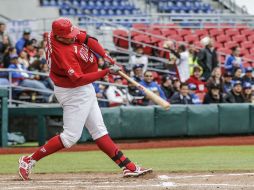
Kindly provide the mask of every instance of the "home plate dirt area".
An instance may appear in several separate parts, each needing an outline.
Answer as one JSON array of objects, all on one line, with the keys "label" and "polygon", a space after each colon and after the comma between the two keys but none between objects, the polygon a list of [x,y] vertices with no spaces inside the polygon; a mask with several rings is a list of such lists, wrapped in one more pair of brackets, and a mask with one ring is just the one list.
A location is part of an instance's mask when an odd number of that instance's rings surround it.
[{"label": "home plate dirt area", "polygon": [[124,178],[118,173],[96,173],[50,174],[32,174],[32,180],[28,181],[21,181],[17,175],[0,175],[0,190],[28,190],[33,189],[40,190],[50,189],[55,190],[59,189],[92,190],[100,190],[104,189],[117,190],[123,190],[127,189],[130,190],[134,189],[141,190],[157,190],[161,189],[178,190],[250,190],[254,190],[254,173],[212,173],[214,172],[206,173],[159,173],[156,172],[137,178]]}]

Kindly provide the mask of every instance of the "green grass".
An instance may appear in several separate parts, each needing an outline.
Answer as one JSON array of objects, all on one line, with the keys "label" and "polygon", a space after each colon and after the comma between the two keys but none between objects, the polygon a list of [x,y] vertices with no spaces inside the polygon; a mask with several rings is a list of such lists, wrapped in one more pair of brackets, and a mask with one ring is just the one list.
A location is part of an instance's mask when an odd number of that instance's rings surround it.
[{"label": "green grass", "polygon": [[[188,172],[195,171],[249,171],[254,170],[254,146],[218,146],[214,147],[179,148],[178,148],[135,150],[127,150],[123,152],[132,160],[147,167],[151,167],[157,171],[179,172],[182,171]],[[59,153],[49,156],[37,163],[34,171],[38,173],[50,173],[73,172],[110,172],[119,171],[119,168],[103,153],[99,151],[91,151],[87,152]],[[17,173],[17,161],[20,155],[0,155],[0,173]]]}]

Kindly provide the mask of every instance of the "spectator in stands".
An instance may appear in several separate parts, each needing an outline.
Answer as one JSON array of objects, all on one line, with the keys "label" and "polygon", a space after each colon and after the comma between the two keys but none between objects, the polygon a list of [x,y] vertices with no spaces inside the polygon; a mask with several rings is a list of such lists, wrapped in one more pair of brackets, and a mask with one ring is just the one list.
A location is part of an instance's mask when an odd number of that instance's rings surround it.
[{"label": "spectator in stands", "polygon": [[208,91],[209,89],[212,84],[216,84],[220,86],[220,91],[223,92],[224,87],[224,83],[221,71],[221,68],[219,67],[215,67],[211,74],[211,76],[207,82],[207,85]]},{"label": "spectator in stands", "polygon": [[42,36],[43,36],[43,38],[41,42],[40,43],[40,47],[44,49],[46,48],[47,39],[48,35],[48,32],[44,32]]},{"label": "spectator in stands", "polygon": [[189,53],[186,48],[185,45],[181,44],[180,44],[178,48],[177,53],[173,48],[172,50],[170,45],[169,48],[169,49],[173,55],[177,58],[176,63],[177,68],[179,76],[181,82],[185,82],[189,79],[190,75],[189,66]]},{"label": "spectator in stands", "polygon": [[135,64],[133,67],[133,75],[134,73],[133,79],[138,82],[141,82],[143,79],[143,69],[144,65],[142,64]]},{"label": "spectator in stands", "polygon": [[35,59],[36,52],[37,53],[33,43],[30,39],[29,41],[26,42],[23,50],[27,53],[28,57],[28,60],[31,62],[33,62]]},{"label": "spectator in stands", "polygon": [[233,77],[231,72],[226,72],[224,75],[224,91],[222,91],[226,94],[229,93],[232,89],[233,85],[232,84],[233,82],[232,77]]},{"label": "spectator in stands", "polygon": [[28,58],[27,52],[23,50],[22,50],[19,55],[19,56],[18,60],[20,64],[22,64],[27,70],[30,65]]},{"label": "spectator in stands", "polygon": [[193,104],[192,98],[189,93],[189,87],[187,83],[181,83],[180,88],[180,92],[175,93],[171,98],[170,102],[172,103],[170,104]]},{"label": "spectator in stands", "polygon": [[201,100],[200,99],[196,94],[195,91],[196,93],[197,87],[195,84],[191,83],[189,85],[189,94],[191,97],[193,104],[201,104]]},{"label": "spectator in stands", "polygon": [[43,48],[39,48],[37,52],[36,51],[35,59],[39,60],[41,62],[39,63],[46,64],[46,57],[45,50]]},{"label": "spectator in stands", "polygon": [[226,95],[225,100],[228,103],[244,103],[245,101],[245,99],[243,95],[242,94],[242,82],[240,81],[234,81],[233,83],[233,87],[231,91]]},{"label": "spectator in stands", "polygon": [[135,65],[136,64],[142,64],[144,65],[143,72],[147,70],[148,64],[148,56],[144,54],[143,53],[143,47],[141,46],[137,46],[135,50],[135,53],[137,54],[132,55],[130,59],[130,63]]},{"label": "spectator in stands", "polygon": [[128,91],[127,96],[128,100],[131,105],[142,105],[142,106],[146,105],[147,101],[144,101],[145,95],[143,92],[136,87],[132,83],[128,82]]},{"label": "spectator in stands", "polygon": [[[121,87],[112,85],[111,87],[110,85],[106,91],[106,96],[109,102],[109,107],[113,107],[127,104],[128,103],[127,98],[127,94],[126,90]],[[115,76],[114,79],[115,84],[120,85],[122,85],[122,80],[121,76]]]},{"label": "spectator in stands", "polygon": [[1,63],[3,59],[3,55],[7,49],[11,46],[11,42],[9,37],[7,33],[6,32],[6,27],[5,23],[1,22],[0,23],[0,61]]},{"label": "spectator in stands", "polygon": [[221,103],[224,103],[224,99],[222,93],[220,89],[221,88],[219,84],[211,84],[209,90],[206,94],[204,98],[203,104]]},{"label": "spectator in stands", "polygon": [[19,39],[16,44],[15,47],[17,51],[17,55],[18,54],[22,51],[25,46],[26,43],[30,40],[30,36],[31,32],[29,29],[27,29],[23,31],[23,35],[22,38]]},{"label": "spectator in stands", "polygon": [[95,89],[96,97],[98,98],[98,100],[99,107],[108,107],[109,105],[110,104],[106,101],[103,101],[99,100],[99,99],[103,99],[106,100],[107,98],[105,92],[105,90],[104,85],[99,84],[97,83],[93,83],[94,89]]},{"label": "spectator in stands", "polygon": [[[50,89],[46,88],[44,84],[39,81],[30,79],[29,77],[30,77],[28,73],[24,72],[13,71],[11,72],[12,76],[12,81],[14,85],[20,86],[32,88],[40,90],[42,90],[45,92],[37,92],[40,94],[44,96],[44,100],[48,103],[49,99],[53,92]],[[11,63],[8,68],[13,69],[17,69],[21,71],[26,71],[26,70],[23,65],[21,65],[18,61],[18,55],[13,55],[10,57]]]},{"label": "spectator in stands", "polygon": [[[41,74],[39,81],[40,81],[49,89],[54,90],[54,86],[52,80],[48,77],[50,76],[42,76]],[[49,68],[48,64],[39,62],[40,66],[39,64],[40,69],[39,72],[45,73],[49,73]]]},{"label": "spectator in stands", "polygon": [[231,55],[227,56],[224,66],[227,72],[228,71],[233,73],[237,68],[241,68],[243,70],[242,60],[240,56],[240,47],[236,46],[232,48],[231,49],[232,52]]},{"label": "spectator in stands", "polygon": [[16,54],[16,49],[13,47],[9,47],[6,51],[3,56],[3,64],[4,68],[8,68],[8,67],[10,64],[10,58],[12,55],[16,55],[17,53]]},{"label": "spectator in stands", "polygon": [[[150,71],[145,71],[144,76],[144,80],[143,80],[139,83],[145,87],[158,95],[162,98],[166,100],[166,97],[164,93],[160,87],[157,83],[152,80],[154,80],[153,75],[154,74]],[[151,102],[149,102],[149,104],[154,104]]]},{"label": "spectator in stands", "polygon": [[201,70],[201,75],[202,73],[202,69],[198,64],[198,53],[194,44],[192,43],[190,43],[189,46],[189,66],[190,76],[192,76],[194,72],[194,67],[195,67],[199,66]]},{"label": "spectator in stands", "polygon": [[191,83],[196,85],[197,89],[196,88],[196,93],[205,93],[207,92],[206,85],[206,84],[203,80],[202,82],[201,76],[201,72],[202,72],[200,67],[198,66],[194,66],[193,71],[193,75],[189,78],[187,82],[190,84]]},{"label": "spectator in stands", "polygon": [[252,73],[253,71],[252,67],[247,67],[245,70],[245,74],[242,79],[243,79],[244,82],[248,82],[252,84],[250,85],[254,85],[254,78]]},{"label": "spectator in stands", "polygon": [[246,103],[252,103],[252,87],[251,83],[247,82],[246,81],[243,85],[243,95]]},{"label": "spectator in stands", "polygon": [[174,92],[174,91],[171,78],[169,77],[171,76],[166,75],[162,77],[162,79],[161,88],[165,95],[167,100],[169,100],[173,94]]},{"label": "spectator in stands", "polygon": [[242,69],[240,68],[236,68],[234,72],[233,81],[241,81],[243,85],[242,71]]},{"label": "spectator in stands", "polygon": [[203,71],[203,76],[205,80],[209,79],[210,76],[215,67],[219,66],[218,65],[218,63],[217,52],[215,48],[214,49],[213,40],[209,37],[205,37],[201,40],[201,44],[205,47],[202,49],[201,49],[198,55],[198,64],[202,67]]},{"label": "spectator in stands", "polygon": [[174,93],[177,92],[181,91],[180,90],[180,87],[181,83],[177,77],[173,77],[172,80]]}]

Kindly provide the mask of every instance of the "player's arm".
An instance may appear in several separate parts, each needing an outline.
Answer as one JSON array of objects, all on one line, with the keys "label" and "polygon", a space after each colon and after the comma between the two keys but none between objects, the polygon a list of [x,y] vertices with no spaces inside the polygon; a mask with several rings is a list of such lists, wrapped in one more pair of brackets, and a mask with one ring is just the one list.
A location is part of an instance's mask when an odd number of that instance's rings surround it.
[{"label": "player's arm", "polygon": [[104,77],[105,75],[109,73],[110,70],[108,68],[101,71],[93,72],[85,74],[82,72],[78,62],[77,61],[73,52],[67,52],[63,53],[59,51],[54,52],[54,54],[56,61],[56,63],[59,64],[59,67],[64,69],[64,70],[66,74],[70,79],[70,80],[76,84],[81,85],[85,85],[93,82],[99,79]]},{"label": "player's arm", "polygon": [[77,40],[78,42],[83,44],[83,43],[87,45],[90,49],[102,57],[105,61],[110,63],[111,64],[115,64],[115,61],[106,53],[104,49],[100,44],[97,39],[89,35],[84,31],[81,31],[80,34],[77,35]]}]

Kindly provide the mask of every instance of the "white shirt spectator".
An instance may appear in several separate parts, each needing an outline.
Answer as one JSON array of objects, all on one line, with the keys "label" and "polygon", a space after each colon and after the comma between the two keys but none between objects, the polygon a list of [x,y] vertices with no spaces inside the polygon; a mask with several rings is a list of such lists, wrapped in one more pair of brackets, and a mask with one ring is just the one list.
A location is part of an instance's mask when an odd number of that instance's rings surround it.
[{"label": "white shirt spectator", "polygon": [[148,65],[148,57],[145,55],[138,56],[136,55],[132,55],[130,59],[130,63],[134,65],[137,64],[142,64],[144,65],[143,70],[144,73],[147,69]]},{"label": "white shirt spectator", "polygon": [[189,59],[189,52],[187,51],[183,52],[181,52],[180,55],[180,59],[177,59],[176,63],[180,79],[181,82],[185,82],[186,81],[190,78]]},{"label": "white shirt spectator", "polygon": [[109,101],[110,104],[122,104],[126,103],[126,97],[127,99],[126,92],[123,90],[121,90],[115,86],[109,86],[107,90],[106,91],[106,96]]}]

